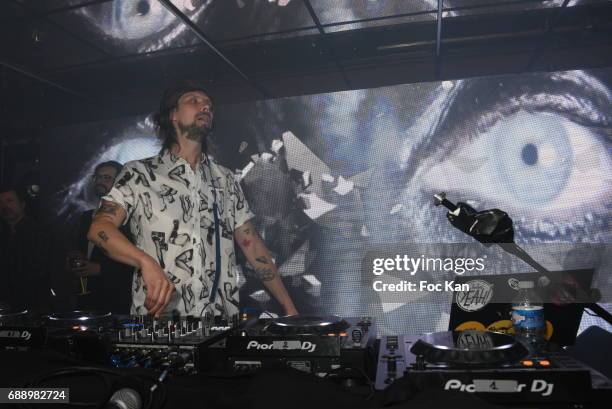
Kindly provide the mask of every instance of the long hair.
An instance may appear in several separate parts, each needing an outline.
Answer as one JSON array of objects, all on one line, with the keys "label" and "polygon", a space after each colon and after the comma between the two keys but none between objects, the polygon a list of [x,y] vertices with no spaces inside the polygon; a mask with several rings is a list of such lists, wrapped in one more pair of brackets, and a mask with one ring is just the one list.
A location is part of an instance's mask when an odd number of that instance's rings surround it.
[{"label": "long hair", "polygon": [[117,176],[121,171],[123,167],[124,166],[120,163],[116,161],[110,160],[112,161],[108,161],[97,164],[94,169],[94,175],[100,168],[107,167],[111,167],[115,169]]},{"label": "long hair", "polygon": [[162,140],[162,152],[171,149],[173,145],[178,144],[178,141],[174,125],[170,118],[173,110],[177,109],[179,100],[182,95],[188,92],[195,91],[200,91],[206,94],[212,103],[213,99],[210,92],[200,84],[194,81],[183,81],[165,90],[160,103],[158,111],[154,113],[153,118],[154,125],[157,136]]}]

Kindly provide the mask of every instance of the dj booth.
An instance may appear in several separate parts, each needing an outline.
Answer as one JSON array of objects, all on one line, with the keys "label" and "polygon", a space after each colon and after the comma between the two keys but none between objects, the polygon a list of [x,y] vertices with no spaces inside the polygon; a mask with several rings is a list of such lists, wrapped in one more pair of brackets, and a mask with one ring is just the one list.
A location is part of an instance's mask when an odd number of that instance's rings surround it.
[{"label": "dj booth", "polygon": [[[429,408],[544,407],[601,407],[612,398],[612,381],[550,342],[535,347],[506,334],[477,330],[451,331],[418,335],[377,336],[375,321],[368,317],[347,318],[304,315],[271,319],[240,317],[228,323],[213,317],[177,317],[157,320],[147,316],[121,316],[92,312],[75,312],[36,317],[22,311],[3,311],[0,318],[0,355],[2,362],[0,389],[68,387],[69,402],[56,407],[155,408],[312,408],[333,407],[362,408],[391,407]],[[21,402],[22,407],[36,407],[36,403]]]}]

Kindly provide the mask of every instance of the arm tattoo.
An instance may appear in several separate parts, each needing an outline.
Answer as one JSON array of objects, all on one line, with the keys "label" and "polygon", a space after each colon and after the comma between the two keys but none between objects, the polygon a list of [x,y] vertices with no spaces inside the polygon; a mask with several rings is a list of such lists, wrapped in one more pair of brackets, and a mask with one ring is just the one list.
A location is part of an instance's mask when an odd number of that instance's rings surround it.
[{"label": "arm tattoo", "polygon": [[251,233],[251,229],[247,227],[248,228],[245,228],[243,232],[245,235],[249,235]]},{"label": "arm tattoo", "polygon": [[108,256],[109,254],[107,250],[103,247],[102,242],[103,241],[95,241],[94,243],[104,254]]},{"label": "arm tattoo", "polygon": [[109,239],[108,235],[103,231],[99,231],[97,235],[100,239],[101,240],[95,240],[94,243],[105,255],[108,255],[108,251],[103,247],[103,243],[106,243]]},{"label": "arm tattoo", "polygon": [[263,281],[269,281],[273,280],[276,276],[275,272],[272,269],[268,268],[259,268],[255,270],[255,271],[258,278]]},{"label": "arm tattoo", "polygon": [[266,257],[265,256],[261,256],[254,259],[258,262],[264,264],[271,264],[270,260]]},{"label": "arm tattoo", "polygon": [[100,231],[98,234],[98,236],[103,242],[107,242],[109,238],[105,232],[104,231]]}]

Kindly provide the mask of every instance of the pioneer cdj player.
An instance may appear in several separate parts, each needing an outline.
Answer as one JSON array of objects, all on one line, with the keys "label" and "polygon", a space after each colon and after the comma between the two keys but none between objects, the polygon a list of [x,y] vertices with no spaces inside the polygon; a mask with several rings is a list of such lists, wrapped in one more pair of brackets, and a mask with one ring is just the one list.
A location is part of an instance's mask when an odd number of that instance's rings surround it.
[{"label": "pioneer cdj player", "polygon": [[612,385],[606,377],[569,356],[562,350],[535,350],[531,344],[524,344],[512,336],[486,331],[467,330],[424,334],[420,336],[386,336],[381,340],[375,389],[383,390],[393,385],[401,385],[419,390],[432,390],[438,392],[453,391],[474,394],[495,403],[585,403],[594,398],[594,393],[612,394]]},{"label": "pioneer cdj player", "polygon": [[240,322],[236,316],[230,323],[215,317],[176,317],[157,320],[149,316],[115,316],[109,313],[92,311],[76,311],[36,317],[24,311],[11,311],[0,315],[0,348],[20,351],[43,348],[57,351],[77,359],[124,368],[139,367],[163,371],[170,368],[177,374],[195,374],[211,368],[216,369],[246,372],[261,368],[290,367],[311,373],[345,375],[352,370],[366,377],[373,372],[376,360],[376,330],[370,317],[342,319],[336,316],[299,315],[270,319],[253,319]]},{"label": "pioneer cdj player", "polygon": [[370,317],[342,319],[336,316],[297,315],[272,319],[259,319],[239,329],[232,330],[225,339],[212,346],[209,350],[211,358],[219,369],[223,367],[240,372],[248,372],[261,368],[290,367],[310,373],[319,374],[327,374],[344,370],[353,370],[366,373],[374,366],[368,363],[370,356],[375,363],[375,354],[373,350],[376,340],[376,330]]}]

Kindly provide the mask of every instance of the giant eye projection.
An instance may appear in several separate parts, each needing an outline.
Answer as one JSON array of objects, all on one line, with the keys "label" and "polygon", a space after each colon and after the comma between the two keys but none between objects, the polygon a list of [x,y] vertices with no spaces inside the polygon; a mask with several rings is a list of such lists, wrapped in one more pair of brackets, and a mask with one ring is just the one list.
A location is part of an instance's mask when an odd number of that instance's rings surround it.
[{"label": "giant eye projection", "polygon": [[[499,207],[513,216],[516,242],[520,244],[557,243],[607,243],[611,242],[609,200],[612,195],[610,146],[611,101],[609,70],[529,74],[417,84],[298,97],[229,106],[216,107],[217,124],[210,145],[214,159],[234,170],[256,215],[255,224],[276,259],[289,286],[296,289],[301,309],[348,316],[375,315],[383,332],[416,332],[446,329],[449,300],[434,303],[422,298],[400,303],[368,290],[361,279],[362,257],[369,247],[387,243],[459,243],[473,240],[450,226],[443,213],[432,209],[431,196],[440,191],[480,209]],[[110,159],[122,162],[154,155],[160,148],[146,115],[89,126],[85,124],[55,130],[46,148],[51,154],[64,139],[88,134],[82,143],[95,153],[72,165],[80,170],[78,176],[48,171],[49,185],[55,186],[54,205],[64,219],[74,211],[97,205],[88,185],[95,164]],[[270,297],[246,274],[239,274],[243,301],[265,306]],[[150,17],[164,19],[151,5]],[[137,4],[128,6],[131,13],[139,12]]]}]

